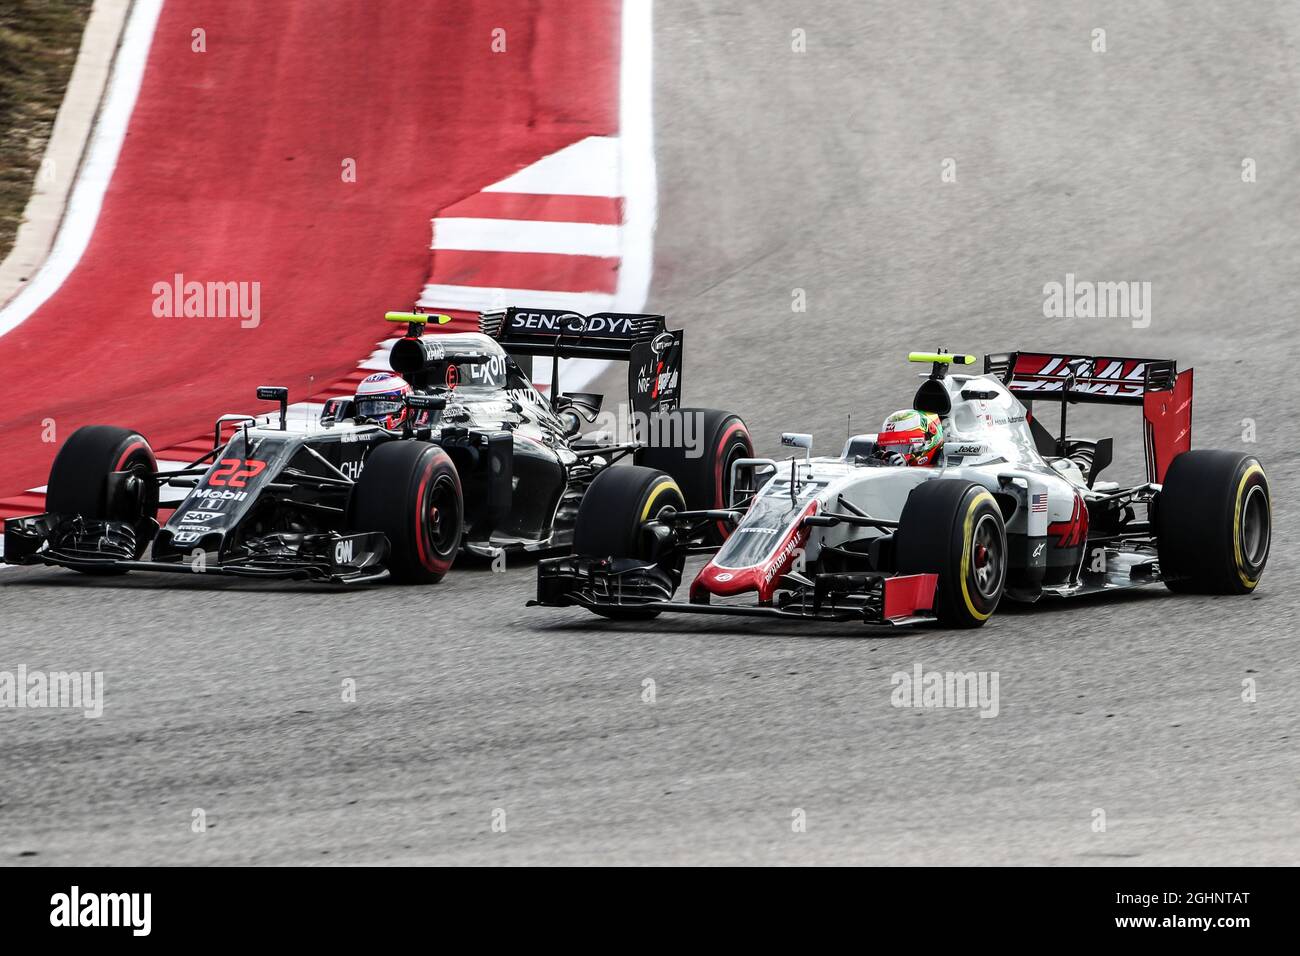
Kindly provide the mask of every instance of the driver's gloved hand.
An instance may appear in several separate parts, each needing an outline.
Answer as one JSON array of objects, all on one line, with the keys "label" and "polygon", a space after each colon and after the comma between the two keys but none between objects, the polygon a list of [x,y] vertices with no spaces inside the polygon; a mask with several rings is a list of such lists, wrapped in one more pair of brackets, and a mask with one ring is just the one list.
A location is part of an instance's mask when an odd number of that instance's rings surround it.
[{"label": "driver's gloved hand", "polygon": [[893,466],[902,466],[906,464],[906,459],[902,454],[896,451],[879,451],[878,456],[885,464]]}]

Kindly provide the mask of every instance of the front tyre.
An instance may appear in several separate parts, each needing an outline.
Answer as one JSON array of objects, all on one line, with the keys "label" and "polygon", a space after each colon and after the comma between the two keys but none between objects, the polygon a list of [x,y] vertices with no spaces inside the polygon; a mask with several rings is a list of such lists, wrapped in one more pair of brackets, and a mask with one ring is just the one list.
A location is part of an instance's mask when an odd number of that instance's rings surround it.
[{"label": "front tyre", "polygon": [[401,440],[379,445],[370,453],[349,498],[347,526],[355,532],[383,532],[390,543],[386,565],[392,579],[400,584],[432,584],[441,580],[453,564],[460,542],[464,514],[461,484],[453,462],[440,447],[425,442]]},{"label": "front tyre", "polygon": [[1162,576],[1169,590],[1182,593],[1217,594],[1245,594],[1254,590],[1266,565],[1271,541],[1271,502],[1267,478],[1258,460],[1252,456],[1229,451],[1195,450],[1180,454],[1172,461],[1154,505],[1157,542]]},{"label": "front tyre", "polygon": [[982,626],[998,606],[1005,586],[1007,567],[1007,543],[1002,514],[990,492],[975,483],[953,479],[931,479],[914,487],[904,505],[895,539],[896,568],[902,574],[933,573],[939,576],[934,612],[942,625],[964,629]]},{"label": "front tyre", "polygon": [[[664,472],[642,466],[616,466],[598,474],[584,494],[575,524],[574,547],[575,554],[595,558],[631,558],[647,564],[677,562],[677,566],[666,571],[680,571],[680,558],[659,553],[657,538],[646,530],[645,523],[656,519],[669,510],[681,511],[686,509],[686,499],[674,478]],[[658,616],[658,611],[611,607],[594,607],[595,613],[614,619],[643,620]]]},{"label": "front tyre", "polygon": [[[130,523],[135,531],[135,559],[139,558],[148,546],[158,510],[157,462],[146,438],[131,430],[114,426],[93,425],[80,427],[63,444],[52,464],[46,493],[46,509],[49,513],[95,521],[115,520]],[[95,574],[124,573],[120,568],[77,568],[79,572]]]}]

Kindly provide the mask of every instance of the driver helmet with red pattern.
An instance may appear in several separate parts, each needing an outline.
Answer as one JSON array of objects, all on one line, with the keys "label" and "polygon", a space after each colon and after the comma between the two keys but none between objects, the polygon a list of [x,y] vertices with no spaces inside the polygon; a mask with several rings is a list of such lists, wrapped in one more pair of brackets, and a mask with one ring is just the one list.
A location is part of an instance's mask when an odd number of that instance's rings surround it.
[{"label": "driver helmet with red pattern", "polygon": [[940,457],[944,442],[943,428],[938,414],[911,409],[896,411],[886,419],[877,438],[877,447],[880,454],[892,459],[896,456],[902,460],[898,463],[910,466],[933,466]]}]

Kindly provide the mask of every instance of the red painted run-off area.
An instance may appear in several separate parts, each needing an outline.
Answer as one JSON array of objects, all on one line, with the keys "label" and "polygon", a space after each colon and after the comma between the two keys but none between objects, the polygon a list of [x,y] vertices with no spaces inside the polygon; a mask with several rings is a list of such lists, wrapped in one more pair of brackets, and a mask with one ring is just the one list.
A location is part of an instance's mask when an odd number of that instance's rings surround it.
[{"label": "red painted run-off area", "polygon": [[[92,242],[68,281],[33,317],[0,339],[0,363],[8,388],[0,409],[0,498],[44,483],[57,445],[42,442],[43,420],[54,419],[60,441],[83,423],[108,423],[137,428],[159,449],[196,437],[221,413],[258,407],[252,392],[260,384],[287,384],[293,401],[306,400],[310,375],[320,387],[349,373],[387,331],[381,313],[413,304],[430,272],[430,217],[521,168],[585,136],[613,134],[618,124],[618,2],[491,0],[319,0],[280,4],[257,0],[167,0],[156,30],[140,94]],[[260,282],[261,325],[243,329],[238,318],[157,318],[153,313],[155,282],[170,282],[177,272],[190,281]],[[522,265],[535,288],[546,288],[546,269],[572,267],[541,256]],[[207,52],[192,52],[192,32],[205,30]],[[356,183],[342,180],[344,159],[356,160]],[[491,50],[495,29],[505,29],[506,53]]]}]

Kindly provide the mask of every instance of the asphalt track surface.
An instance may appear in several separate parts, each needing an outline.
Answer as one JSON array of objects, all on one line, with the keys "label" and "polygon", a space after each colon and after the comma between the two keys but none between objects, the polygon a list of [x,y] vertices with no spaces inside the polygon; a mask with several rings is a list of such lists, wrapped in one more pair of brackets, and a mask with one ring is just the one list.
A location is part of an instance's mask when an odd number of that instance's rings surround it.
[{"label": "asphalt track surface", "polygon": [[[1197,368],[1194,445],[1255,451],[1269,469],[1275,516],[1273,556],[1257,594],[1243,599],[1170,597],[1161,591],[998,615],[979,632],[867,633],[857,629],[668,619],[648,629],[522,606],[533,589],[533,566],[459,569],[433,593],[385,588],[341,592],[129,577],[109,588],[68,573],[19,569],[0,572],[0,610],[7,658],[36,667],[105,670],[108,706],[100,721],[62,713],[0,712],[0,858],[6,863],[701,863],[1244,864],[1297,863],[1297,756],[1294,387],[1300,192],[1294,127],[1300,11],[1286,4],[1218,5],[817,4],[815,8],[675,2],[656,9],[656,106],[661,209],[653,302],[688,328],[687,400],[740,409],[768,453],[781,429],[813,430],[823,451],[838,447],[850,412],[866,431],[910,399],[915,371],[899,361],[906,349],[940,345],[974,351],[1041,346],[1174,357]],[[1042,318],[1042,286],[1069,273],[1095,280],[1145,279],[1155,286],[1152,325]],[[997,670],[1000,714],[892,708],[890,675],[920,663],[927,670]],[[1137,413],[1114,421],[1129,469],[1138,461]],[[1090,52],[1090,30],[1107,29],[1108,53]],[[1241,183],[1240,161],[1255,158],[1260,181]],[[944,157],[957,159],[957,183],[939,182]],[[789,51],[793,28],[807,30],[808,52]],[[1241,443],[1245,417],[1257,419],[1258,443]],[[806,290],[808,312],[791,313],[792,289]],[[357,702],[339,700],[344,678],[357,680]],[[206,811],[208,832],[191,833],[193,809]],[[1240,700],[1244,678],[1257,681],[1257,702]],[[806,812],[807,832],[792,832],[794,810]],[[656,703],[641,702],[645,680],[655,681]]]}]

